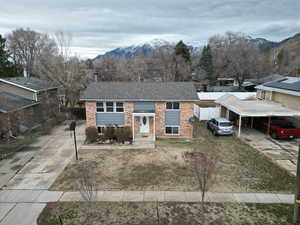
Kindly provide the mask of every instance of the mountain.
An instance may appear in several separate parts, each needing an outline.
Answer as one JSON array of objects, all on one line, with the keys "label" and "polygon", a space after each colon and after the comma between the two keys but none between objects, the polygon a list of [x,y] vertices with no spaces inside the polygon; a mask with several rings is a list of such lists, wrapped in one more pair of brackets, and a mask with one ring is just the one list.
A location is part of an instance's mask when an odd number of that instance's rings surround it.
[{"label": "mountain", "polygon": [[[139,55],[143,55],[146,57],[152,57],[154,53],[158,48],[162,48],[163,50],[167,52],[171,52],[174,50],[175,44],[161,39],[154,39],[154,40],[142,44],[125,47],[116,48],[116,49],[109,51],[104,54],[96,56],[96,57],[91,60],[96,61],[100,59],[105,56],[110,56],[114,58],[129,58],[134,57]],[[192,54],[199,54],[201,48],[196,46],[188,45],[189,48]]]},{"label": "mountain", "polygon": [[277,42],[269,41],[269,40],[262,38],[258,38],[252,39],[251,37],[250,42],[251,42],[257,46],[262,52],[268,49],[270,49],[278,46],[280,44]]}]

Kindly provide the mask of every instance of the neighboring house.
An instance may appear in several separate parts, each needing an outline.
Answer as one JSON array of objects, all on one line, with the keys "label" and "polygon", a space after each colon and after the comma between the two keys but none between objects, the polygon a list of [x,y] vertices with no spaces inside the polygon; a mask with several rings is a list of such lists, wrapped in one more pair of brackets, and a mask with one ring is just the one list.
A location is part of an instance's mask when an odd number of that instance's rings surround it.
[{"label": "neighboring house", "polygon": [[193,132],[193,127],[189,120],[193,116],[194,110],[194,104],[198,99],[193,83],[189,82],[100,82],[90,84],[81,96],[81,100],[85,102],[86,112],[87,126],[97,127],[100,134],[104,127],[115,125],[120,126],[128,126],[132,128],[134,138],[139,137],[149,137],[155,139],[155,137],[169,137],[192,138]]},{"label": "neighboring house", "polygon": [[58,94],[58,86],[35,78],[20,77],[6,78],[0,79],[0,116],[1,122],[5,124],[6,128],[1,129],[9,130],[14,134],[16,134],[23,130],[34,127],[36,125],[44,122],[56,116],[59,110]]},{"label": "neighboring house", "polygon": [[[298,127],[300,127],[300,78],[292,77],[285,77],[280,79],[262,84],[263,85],[256,86],[257,92],[257,100],[244,100],[232,95],[225,95],[216,100],[216,103],[220,105],[221,109],[220,115],[234,122],[234,124],[238,126],[238,135],[241,135],[241,127],[253,127],[253,121],[257,118],[264,118],[268,119],[268,129],[267,133],[269,133],[270,126],[272,118],[284,118],[293,122]],[[259,123],[259,120],[255,121]]]},{"label": "neighboring house", "polygon": [[[289,108],[300,111],[300,78],[298,77],[283,77],[283,78],[275,80],[275,81],[268,82],[258,86],[256,86],[257,92],[257,98],[263,100],[267,100],[277,102]],[[297,123],[300,128],[300,117],[296,117],[292,119],[293,121]]]}]

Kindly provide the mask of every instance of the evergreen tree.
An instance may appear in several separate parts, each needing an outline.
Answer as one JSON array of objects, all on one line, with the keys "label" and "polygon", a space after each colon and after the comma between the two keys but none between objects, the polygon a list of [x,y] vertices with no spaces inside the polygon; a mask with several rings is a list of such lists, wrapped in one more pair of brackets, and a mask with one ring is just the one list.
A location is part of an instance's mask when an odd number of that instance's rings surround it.
[{"label": "evergreen tree", "polygon": [[204,71],[207,79],[209,80],[213,80],[214,76],[213,60],[212,58],[211,49],[209,45],[205,46],[204,46],[200,60],[199,67],[200,65],[200,69]]},{"label": "evergreen tree", "polygon": [[175,54],[178,55],[182,56],[185,60],[187,62],[191,62],[191,58],[189,50],[186,44],[185,45],[183,41],[179,41],[175,47]]},{"label": "evergreen tree", "polygon": [[0,77],[1,77],[17,76],[22,73],[22,69],[21,66],[15,65],[11,62],[9,60],[9,54],[5,48],[6,40],[7,39],[3,38],[0,34]]}]

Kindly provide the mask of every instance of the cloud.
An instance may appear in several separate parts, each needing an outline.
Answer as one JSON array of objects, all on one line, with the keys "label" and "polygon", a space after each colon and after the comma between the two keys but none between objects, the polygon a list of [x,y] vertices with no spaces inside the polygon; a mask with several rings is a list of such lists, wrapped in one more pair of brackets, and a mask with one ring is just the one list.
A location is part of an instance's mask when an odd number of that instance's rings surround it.
[{"label": "cloud", "polygon": [[47,0],[43,1],[37,0],[13,0],[1,5],[0,33],[5,34],[19,27],[27,27],[42,32],[52,33],[58,30],[63,30],[72,33],[74,38],[73,48],[79,55],[91,57],[117,47],[139,43],[156,38],[161,38],[174,42],[182,39],[188,42],[199,42],[204,44],[211,35],[224,33],[229,30],[244,32],[255,37],[264,37],[277,41],[299,32],[300,10],[300,0],[294,0],[209,0],[187,0],[183,1],[165,0],[101,0]]}]

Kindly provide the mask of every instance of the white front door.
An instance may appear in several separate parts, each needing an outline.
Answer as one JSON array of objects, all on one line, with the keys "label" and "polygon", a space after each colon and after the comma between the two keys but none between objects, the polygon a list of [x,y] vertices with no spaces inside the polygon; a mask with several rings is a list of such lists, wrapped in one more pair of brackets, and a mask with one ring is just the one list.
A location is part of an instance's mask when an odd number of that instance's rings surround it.
[{"label": "white front door", "polygon": [[140,133],[149,133],[149,117],[145,116],[141,116],[140,119]]}]

